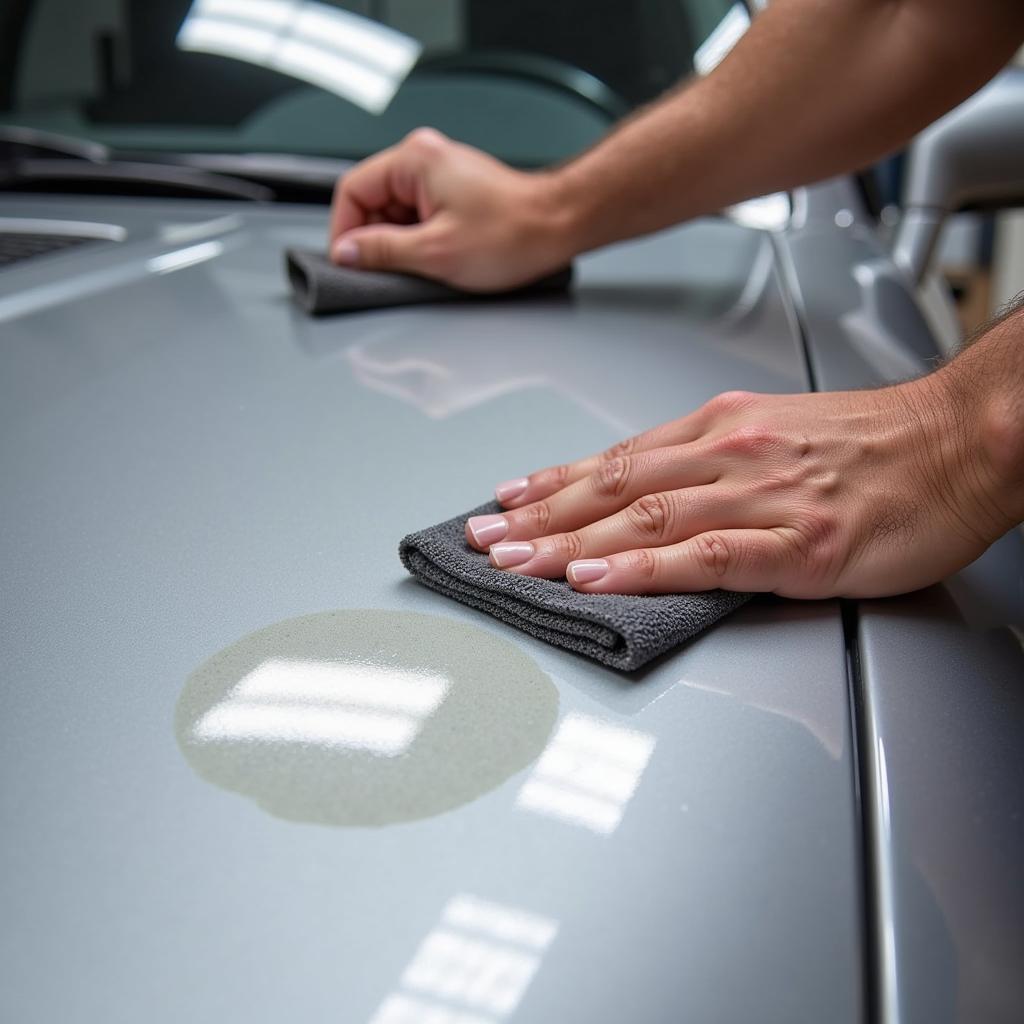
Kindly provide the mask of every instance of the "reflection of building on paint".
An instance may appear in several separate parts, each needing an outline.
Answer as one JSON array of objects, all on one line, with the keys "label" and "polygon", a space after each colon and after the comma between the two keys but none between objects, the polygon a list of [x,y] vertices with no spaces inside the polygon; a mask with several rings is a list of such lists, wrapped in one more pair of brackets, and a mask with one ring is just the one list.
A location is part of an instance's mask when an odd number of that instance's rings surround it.
[{"label": "reflection of building on paint", "polygon": [[293,743],[364,750],[391,757],[407,749],[427,719],[443,702],[449,685],[443,676],[364,663],[268,659],[241,679],[220,702],[203,715],[192,730],[193,739],[203,742],[251,741]]},{"label": "reflection of building on paint", "polygon": [[619,825],[626,805],[632,796],[654,748],[655,740],[648,734],[606,723],[578,713],[571,713],[565,717],[516,798],[517,806],[606,834],[611,833]]},{"label": "reflection of building on paint", "polygon": [[369,1024],[493,1024],[516,1009],[559,925],[548,918],[464,894],[454,897],[445,907],[440,924],[427,935],[402,976],[400,990],[388,995]]},{"label": "reflection of building on paint", "polygon": [[340,96],[375,114],[385,109],[423,49],[417,40],[369,19],[313,0],[195,0],[179,30],[176,45],[183,50],[210,53],[256,64],[308,82]]}]

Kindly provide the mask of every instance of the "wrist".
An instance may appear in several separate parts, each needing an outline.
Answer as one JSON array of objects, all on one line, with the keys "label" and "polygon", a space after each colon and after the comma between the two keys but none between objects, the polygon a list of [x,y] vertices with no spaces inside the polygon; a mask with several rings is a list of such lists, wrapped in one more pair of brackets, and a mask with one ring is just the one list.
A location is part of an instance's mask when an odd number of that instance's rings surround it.
[{"label": "wrist", "polygon": [[989,521],[991,531],[998,535],[1024,520],[1024,396],[1016,379],[986,372],[992,368],[967,357],[962,357],[914,384],[926,391],[927,400],[938,410],[943,436],[935,439],[936,447],[948,449],[943,460],[965,493],[965,497],[980,522]]},{"label": "wrist", "polygon": [[566,263],[580,253],[596,248],[610,240],[598,238],[594,232],[595,223],[600,219],[596,216],[594,191],[581,186],[574,171],[574,165],[565,166],[538,173],[536,177],[539,197],[538,206],[543,213],[549,244],[562,254]]}]

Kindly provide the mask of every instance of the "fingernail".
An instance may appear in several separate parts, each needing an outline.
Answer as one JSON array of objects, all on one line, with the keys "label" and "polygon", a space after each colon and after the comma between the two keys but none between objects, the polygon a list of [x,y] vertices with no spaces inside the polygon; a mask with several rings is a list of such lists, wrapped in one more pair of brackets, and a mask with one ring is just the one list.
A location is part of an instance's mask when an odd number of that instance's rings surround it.
[{"label": "fingernail", "polygon": [[528,478],[522,477],[513,479],[499,483],[495,488],[495,496],[500,502],[504,502],[515,499],[524,492],[528,485]]},{"label": "fingernail", "polygon": [[470,517],[467,522],[467,528],[477,546],[485,548],[503,539],[508,530],[508,523],[504,516],[495,514]]},{"label": "fingernail", "polygon": [[610,567],[606,559],[594,559],[592,560],[579,560],[570,563],[567,568],[567,574],[571,582],[579,584],[594,582],[604,577]]},{"label": "fingernail", "polygon": [[333,246],[333,256],[336,262],[344,264],[357,264],[359,260],[359,249],[357,243],[351,240],[345,239],[341,239]]},{"label": "fingernail", "polygon": [[492,563],[499,568],[506,568],[522,564],[534,556],[534,545],[528,542],[505,542],[492,545],[489,552]]}]

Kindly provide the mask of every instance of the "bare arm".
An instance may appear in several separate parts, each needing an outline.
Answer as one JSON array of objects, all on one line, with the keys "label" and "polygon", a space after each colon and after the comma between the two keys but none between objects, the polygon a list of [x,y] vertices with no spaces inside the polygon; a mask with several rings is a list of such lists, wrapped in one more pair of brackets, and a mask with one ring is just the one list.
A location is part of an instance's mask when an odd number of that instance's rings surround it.
[{"label": "bare arm", "polygon": [[966,3],[961,0],[775,0],[712,74],[659,101],[557,175],[560,194],[572,209],[577,243],[583,249],[660,228],[756,195],[790,188],[871,164],[978,89],[1011,57],[1024,34],[1024,4],[1010,0]]},{"label": "bare arm", "polygon": [[870,163],[977,89],[1006,62],[1024,35],[1024,3],[1009,0],[775,0],[709,77],[689,83],[637,114],[592,149],[560,169],[532,174],[516,171],[471,148],[423,130],[359,165],[339,182],[332,213],[331,242],[336,260],[370,267],[406,269],[481,290],[515,285],[554,268],[579,252],[709,212],[751,196],[798,185]]}]

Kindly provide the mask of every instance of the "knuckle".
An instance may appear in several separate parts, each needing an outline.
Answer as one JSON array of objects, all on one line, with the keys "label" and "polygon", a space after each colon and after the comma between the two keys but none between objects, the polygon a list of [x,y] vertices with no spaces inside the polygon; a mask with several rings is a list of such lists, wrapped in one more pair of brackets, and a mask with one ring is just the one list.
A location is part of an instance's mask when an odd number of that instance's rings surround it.
[{"label": "knuckle", "polygon": [[839,518],[830,508],[814,507],[802,510],[787,533],[791,551],[798,563],[812,567],[819,566],[825,569],[834,562],[839,553]]},{"label": "knuckle", "polygon": [[435,129],[423,126],[415,128],[407,134],[404,141],[408,146],[421,152],[430,151],[436,148],[442,137]]},{"label": "knuckle", "polygon": [[657,562],[655,556],[651,551],[644,549],[638,549],[625,553],[622,557],[622,567],[635,577],[645,580],[652,580],[656,574]]},{"label": "knuckle", "polygon": [[706,408],[713,413],[722,414],[734,412],[744,409],[750,405],[755,396],[749,392],[738,390],[733,390],[718,394],[706,404]]},{"label": "knuckle", "polygon": [[602,461],[612,461],[618,458],[629,455],[634,451],[636,444],[636,437],[630,437],[612,446],[604,451],[601,456]]},{"label": "knuckle", "polygon": [[629,506],[628,513],[637,531],[646,538],[656,541],[664,540],[671,532],[672,512],[672,503],[666,495],[658,493],[640,497]]},{"label": "knuckle", "polygon": [[617,456],[602,462],[593,475],[594,488],[598,495],[605,497],[619,497],[624,492],[630,476],[631,460],[626,456]]},{"label": "knuckle", "polygon": [[573,531],[562,534],[556,538],[556,550],[568,561],[572,561],[583,557],[584,553],[584,545],[582,539],[577,532]]},{"label": "knuckle", "polygon": [[551,511],[548,502],[542,500],[535,502],[516,511],[515,517],[518,524],[530,530],[533,536],[542,536],[546,534],[551,520]]},{"label": "knuckle", "polygon": [[834,540],[838,530],[838,519],[834,512],[826,507],[816,507],[807,510],[804,515],[803,530],[812,546],[819,547]]},{"label": "knuckle", "polygon": [[702,567],[709,576],[722,577],[735,564],[736,556],[733,545],[729,542],[719,533],[708,533],[695,538],[694,542],[696,555]]},{"label": "knuckle", "polygon": [[717,448],[721,451],[748,456],[763,456],[775,451],[778,446],[779,440],[777,433],[770,427],[765,425],[755,424],[739,427],[722,436],[717,443]]},{"label": "knuckle", "polygon": [[561,490],[569,481],[569,466],[567,462],[559,466],[552,466],[547,469],[542,469],[540,473],[536,473],[529,478],[530,486],[539,486],[556,490]]}]

